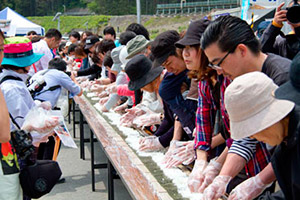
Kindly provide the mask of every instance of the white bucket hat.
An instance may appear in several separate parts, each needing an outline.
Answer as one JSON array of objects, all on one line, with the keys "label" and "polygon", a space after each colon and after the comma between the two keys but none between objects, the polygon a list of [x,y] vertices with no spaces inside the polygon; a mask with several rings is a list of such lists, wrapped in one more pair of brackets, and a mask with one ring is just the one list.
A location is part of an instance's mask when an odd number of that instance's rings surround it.
[{"label": "white bucket hat", "polygon": [[119,58],[122,64],[121,67],[124,71],[125,69],[125,67],[128,62],[130,59],[126,59],[127,55],[128,56],[127,48],[125,45],[120,52]]},{"label": "white bucket hat", "polygon": [[251,72],[238,77],[226,88],[225,95],[225,106],[228,113],[229,114],[231,137],[236,140],[251,136],[269,127],[284,118],[294,107],[294,103],[287,100],[279,100],[274,98],[274,91],[279,87],[267,76],[261,72]]}]

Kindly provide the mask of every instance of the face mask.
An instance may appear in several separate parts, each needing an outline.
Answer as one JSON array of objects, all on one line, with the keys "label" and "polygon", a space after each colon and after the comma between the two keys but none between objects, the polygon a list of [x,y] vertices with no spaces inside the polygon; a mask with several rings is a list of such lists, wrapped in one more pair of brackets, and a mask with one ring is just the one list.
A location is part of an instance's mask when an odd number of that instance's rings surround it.
[{"label": "face mask", "polygon": [[73,56],[68,56],[70,57],[68,58],[75,59],[75,55],[71,55]]}]

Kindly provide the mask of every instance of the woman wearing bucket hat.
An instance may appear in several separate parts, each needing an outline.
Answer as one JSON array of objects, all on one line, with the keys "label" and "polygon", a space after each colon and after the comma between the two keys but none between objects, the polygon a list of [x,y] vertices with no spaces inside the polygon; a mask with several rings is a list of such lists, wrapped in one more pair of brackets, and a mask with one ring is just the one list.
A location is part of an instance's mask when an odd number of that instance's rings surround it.
[{"label": "woman wearing bucket hat", "polygon": [[[0,113],[1,117],[0,124],[1,129],[0,140],[0,144],[1,148],[0,155],[1,159],[0,166],[2,172],[0,175],[0,199],[10,199],[17,200],[22,199],[22,195],[19,180],[19,170],[18,163],[17,159],[10,159],[9,156],[12,158],[16,158],[16,155],[11,144],[10,137],[10,121],[8,111],[4,97],[0,88],[0,108],[1,112]],[[4,54],[3,55],[4,48],[4,35],[0,29],[0,62],[1,64]],[[5,155],[5,152],[11,152],[12,154]]]},{"label": "woman wearing bucket hat", "polygon": [[[31,96],[24,82],[25,82],[28,77],[27,73],[33,63],[38,61],[44,54],[33,53],[32,46],[30,40],[24,37],[14,37],[5,39],[4,52],[4,57],[1,64],[3,71],[0,78],[1,89],[2,89],[8,108],[9,112],[21,128],[25,117],[29,110],[36,105]],[[37,127],[32,126],[27,127],[29,132]],[[16,130],[15,126],[11,123],[11,130]],[[35,143],[35,139],[33,135],[33,143]],[[43,103],[39,106],[47,105]],[[55,123],[53,121],[53,128]]]},{"label": "woman wearing bucket hat", "polygon": [[276,179],[284,195],[276,199],[300,199],[300,193],[299,187],[300,183],[300,175],[299,171],[300,163],[300,143],[299,139],[300,127],[300,108],[292,102],[287,100],[277,99],[274,96],[274,91],[279,87],[273,81],[264,74],[260,72],[251,72],[236,78],[230,86],[226,89],[225,96],[225,103],[230,119],[232,139],[239,139],[247,137],[251,137],[264,142],[272,146],[277,146],[271,159],[272,169],[267,173],[261,173],[247,180],[234,189],[231,193],[229,199],[241,199],[245,197],[253,199],[269,184]]},{"label": "woman wearing bucket hat", "polygon": [[[29,39],[22,37],[14,37],[5,39],[4,51],[4,57],[1,64],[3,71],[0,78],[1,86],[5,99],[7,103],[8,110],[11,116],[16,122],[19,126],[28,131],[39,131],[43,130],[51,132],[56,125],[58,125],[58,120],[52,120],[45,122],[45,126],[39,129],[38,130],[34,123],[27,127],[22,127],[25,117],[30,110],[32,108],[36,106],[24,82],[26,80],[28,71],[33,63],[38,61],[44,54],[39,54],[33,53],[32,49],[32,45]],[[41,141],[40,135],[32,135],[33,143],[37,147]],[[14,186],[16,190],[16,195],[20,195],[20,187],[18,190],[19,184]],[[12,122],[10,127],[12,131],[17,129]],[[14,200],[21,198],[21,196],[17,197],[15,196]],[[48,138],[49,134],[48,134],[42,139]],[[12,199],[11,196],[7,199]]]}]

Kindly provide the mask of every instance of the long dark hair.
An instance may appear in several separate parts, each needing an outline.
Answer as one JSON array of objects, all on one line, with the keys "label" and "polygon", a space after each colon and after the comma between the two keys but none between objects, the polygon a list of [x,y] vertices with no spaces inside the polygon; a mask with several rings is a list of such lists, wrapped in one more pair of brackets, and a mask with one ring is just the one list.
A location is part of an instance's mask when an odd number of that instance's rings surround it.
[{"label": "long dark hair", "polygon": [[216,77],[217,74],[216,71],[208,67],[208,63],[209,63],[208,59],[204,52],[200,47],[200,45],[193,45],[192,47],[196,49],[198,53],[199,56],[200,54],[200,62],[199,67],[197,70],[193,70],[188,73],[188,75],[190,78],[194,78],[198,80],[198,81],[202,80],[206,80],[209,82],[211,82],[211,77]]}]

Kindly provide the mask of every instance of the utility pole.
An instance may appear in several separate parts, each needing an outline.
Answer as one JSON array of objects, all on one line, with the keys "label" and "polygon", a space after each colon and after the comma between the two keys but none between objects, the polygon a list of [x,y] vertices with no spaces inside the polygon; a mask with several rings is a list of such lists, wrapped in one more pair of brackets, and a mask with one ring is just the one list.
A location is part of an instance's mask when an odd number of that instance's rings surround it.
[{"label": "utility pole", "polygon": [[136,0],[137,14],[137,23],[140,24],[141,24],[141,9],[140,0]]}]

